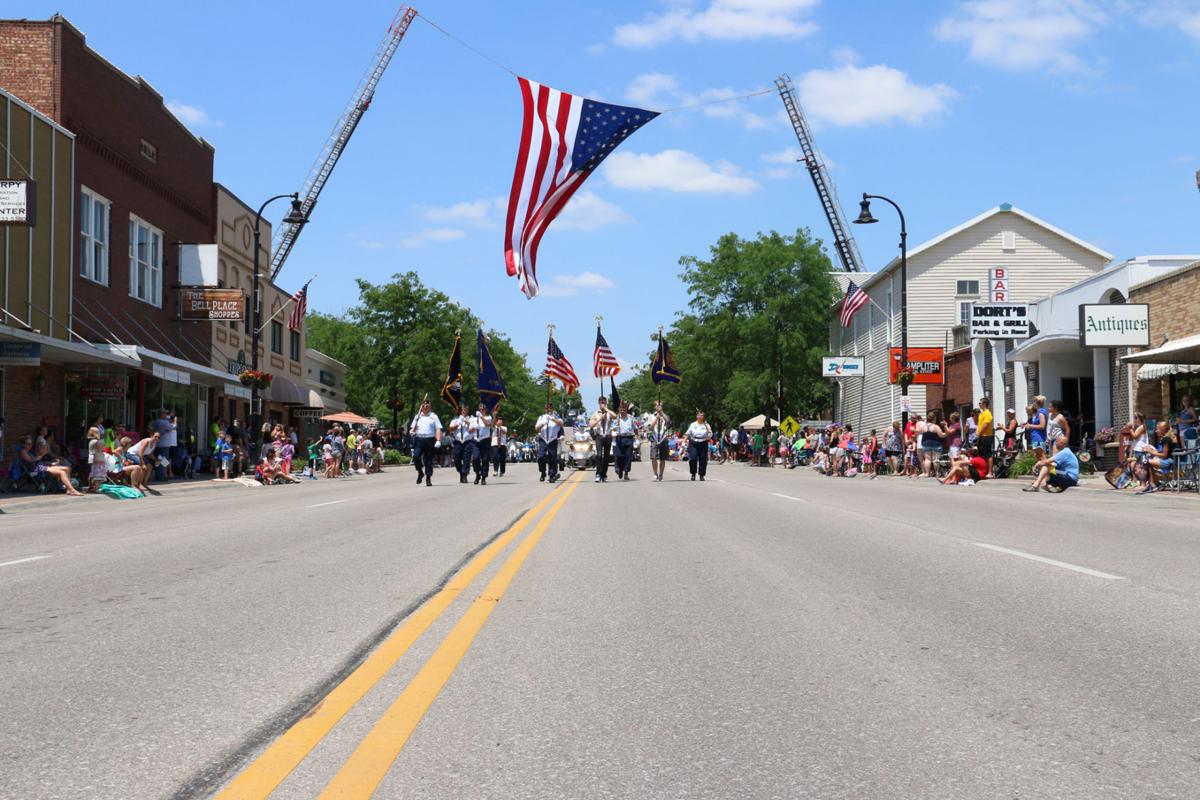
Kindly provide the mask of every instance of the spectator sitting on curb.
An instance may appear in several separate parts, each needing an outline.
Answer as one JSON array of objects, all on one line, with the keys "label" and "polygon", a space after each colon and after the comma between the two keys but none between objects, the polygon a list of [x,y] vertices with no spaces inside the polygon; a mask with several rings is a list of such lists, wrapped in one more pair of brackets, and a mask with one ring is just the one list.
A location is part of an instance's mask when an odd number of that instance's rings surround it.
[{"label": "spectator sitting on curb", "polygon": [[1147,485],[1142,489],[1141,494],[1159,491],[1160,487],[1160,476],[1168,475],[1174,464],[1174,451],[1178,443],[1175,434],[1166,420],[1160,420],[1156,426],[1156,436],[1157,446],[1148,444],[1144,451],[1149,468]]},{"label": "spectator sitting on curb", "polygon": [[1078,484],[1079,464],[1075,454],[1069,449],[1067,437],[1061,434],[1054,442],[1054,452],[1052,456],[1040,458],[1035,464],[1038,474],[1033,484],[1024,488],[1025,492],[1036,492],[1039,488],[1048,492],[1061,492]]},{"label": "spectator sitting on curb", "polygon": [[980,448],[977,446],[964,451],[951,460],[951,468],[946,477],[942,480],[942,484],[951,485],[956,484],[970,486],[988,477],[987,463],[980,453]]}]

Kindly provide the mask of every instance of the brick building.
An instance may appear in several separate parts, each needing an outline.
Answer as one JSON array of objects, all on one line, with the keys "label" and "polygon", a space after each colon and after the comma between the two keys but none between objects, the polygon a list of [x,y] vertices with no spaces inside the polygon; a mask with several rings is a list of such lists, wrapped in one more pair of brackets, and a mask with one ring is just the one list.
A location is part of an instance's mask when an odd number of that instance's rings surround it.
[{"label": "brick building", "polygon": [[1129,302],[1149,304],[1150,347],[1126,356],[1121,360],[1136,366],[1135,407],[1151,419],[1162,419],[1175,416],[1180,408],[1180,398],[1186,395],[1195,400],[1200,399],[1200,300],[1200,259],[1131,286]]},{"label": "brick building", "polygon": [[[181,425],[196,426],[205,415],[210,391],[229,376],[211,368],[211,323],[179,321],[177,244],[212,242],[214,208],[212,182],[214,148],[192,134],[164,105],[162,96],[144,79],[126,74],[87,46],[84,35],[59,15],[47,21],[0,21],[0,85],[75,135],[72,329],[82,338],[122,361],[104,364],[80,363],[66,394],[66,435],[79,434],[86,418],[100,415],[141,430],[156,407],[169,407],[180,412]],[[71,385],[108,385],[101,394],[73,391]],[[115,386],[124,386],[118,399]]]}]

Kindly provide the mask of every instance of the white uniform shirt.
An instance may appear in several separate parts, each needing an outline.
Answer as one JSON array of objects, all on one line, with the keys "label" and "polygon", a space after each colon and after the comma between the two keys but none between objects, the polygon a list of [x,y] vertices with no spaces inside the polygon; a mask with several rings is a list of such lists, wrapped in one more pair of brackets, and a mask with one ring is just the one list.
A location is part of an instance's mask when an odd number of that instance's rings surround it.
[{"label": "white uniform shirt", "polygon": [[614,427],[613,420],[614,415],[610,412],[604,413],[598,411],[596,415],[597,419],[594,428],[598,437],[605,437],[610,435]]},{"label": "white uniform shirt", "polygon": [[552,442],[556,439],[561,429],[561,425],[557,422],[553,414],[544,414],[537,419],[536,427],[539,437],[547,442]]},{"label": "white uniform shirt", "polygon": [[455,441],[464,442],[473,440],[474,436],[470,429],[476,424],[476,418],[473,416],[464,416],[460,415],[452,420],[450,424],[451,435]]},{"label": "white uniform shirt", "polygon": [[483,414],[477,414],[471,419],[475,429],[474,439],[477,441],[489,441],[491,438],[491,429],[493,417]]},{"label": "white uniform shirt", "polygon": [[633,435],[635,431],[634,420],[630,415],[623,418],[619,417],[615,420],[614,429],[617,436],[628,436]]},{"label": "white uniform shirt", "polygon": [[494,446],[500,446],[502,447],[507,445],[507,427],[503,425],[498,425],[492,429],[491,444]]},{"label": "white uniform shirt", "polygon": [[694,422],[689,425],[686,434],[688,439],[695,442],[707,442],[711,435],[711,429],[706,423]]},{"label": "white uniform shirt", "polygon": [[435,437],[437,432],[443,429],[439,417],[431,412],[429,414],[419,413],[414,418],[409,431],[415,436],[419,438],[424,438]]}]

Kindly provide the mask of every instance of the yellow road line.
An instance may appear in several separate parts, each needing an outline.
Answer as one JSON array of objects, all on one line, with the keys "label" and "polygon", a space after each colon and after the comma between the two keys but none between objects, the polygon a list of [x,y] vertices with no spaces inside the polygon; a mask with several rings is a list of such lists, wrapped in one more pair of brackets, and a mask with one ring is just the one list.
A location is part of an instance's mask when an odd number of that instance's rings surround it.
[{"label": "yellow road line", "polygon": [[268,797],[359,700],[392,669],[403,655],[473,581],[542,511],[567,486],[563,483],[526,513],[504,533],[482,550],[438,592],[412,614],[357,668],[277,739],[216,796],[219,800],[254,800]]},{"label": "yellow road line", "polygon": [[369,798],[384,778],[415,729],[451,676],[530,553],[537,544],[580,481],[568,479],[569,487],[508,558],[491,581],[388,710],[367,735],[321,794],[319,798]]}]

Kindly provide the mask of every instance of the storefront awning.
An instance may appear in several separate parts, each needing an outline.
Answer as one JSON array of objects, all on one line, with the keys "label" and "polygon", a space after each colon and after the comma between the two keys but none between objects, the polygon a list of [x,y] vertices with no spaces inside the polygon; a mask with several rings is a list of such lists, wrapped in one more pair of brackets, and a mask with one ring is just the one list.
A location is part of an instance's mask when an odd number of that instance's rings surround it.
[{"label": "storefront awning", "polygon": [[1195,335],[1172,341],[1169,341],[1159,347],[1129,354],[1121,357],[1121,361],[1126,363],[1173,364],[1200,364],[1200,335]]},{"label": "storefront awning", "polygon": [[1175,374],[1185,373],[1200,373],[1200,365],[1172,364],[1163,364],[1149,363],[1140,367],[1137,372],[1138,381],[1160,380]]},{"label": "storefront awning", "polygon": [[305,406],[309,408],[324,409],[327,407],[318,392],[308,388],[307,393],[308,399]]},{"label": "storefront awning", "polygon": [[8,326],[0,326],[0,341],[26,342],[40,345],[40,359],[46,363],[80,365],[103,365],[138,366],[138,360],[122,354],[117,354],[102,350],[89,343],[71,342]]},{"label": "storefront awning", "polygon": [[266,399],[273,402],[291,405],[309,405],[309,392],[290,380],[279,375],[275,375],[269,388],[265,394]]},{"label": "storefront awning", "polygon": [[158,377],[172,382],[187,385],[194,382],[208,386],[216,386],[228,382],[231,376],[228,372],[135,345],[124,345],[96,344],[95,348],[102,351],[123,356],[128,359],[127,364],[150,371]]},{"label": "storefront awning", "polygon": [[1060,330],[1052,332],[1042,332],[1031,338],[1022,342],[1007,354],[1007,360],[1018,362],[1037,362],[1044,354],[1076,352],[1080,350],[1078,330]]}]

